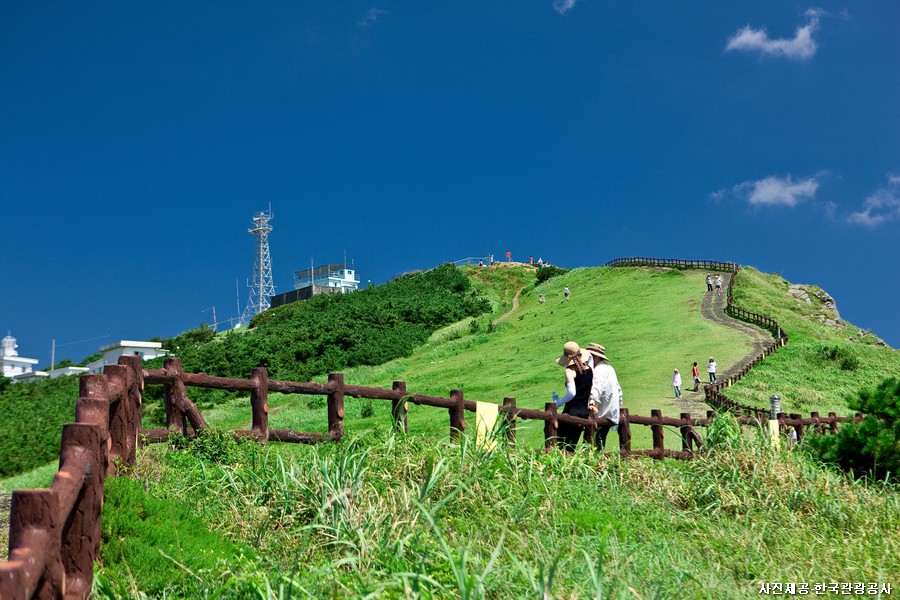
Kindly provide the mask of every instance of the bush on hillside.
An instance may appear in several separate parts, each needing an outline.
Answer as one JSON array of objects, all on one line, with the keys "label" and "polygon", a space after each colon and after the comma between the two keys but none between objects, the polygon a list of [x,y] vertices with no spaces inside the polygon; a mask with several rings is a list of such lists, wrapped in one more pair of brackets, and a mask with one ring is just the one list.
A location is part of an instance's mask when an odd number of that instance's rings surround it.
[{"label": "bush on hillside", "polygon": [[863,389],[857,397],[848,401],[850,408],[865,414],[863,421],[844,424],[836,435],[824,436],[808,436],[808,442],[822,461],[840,466],[843,470],[852,472],[858,476],[868,475],[879,480],[889,478],[900,482],[900,379],[891,378],[884,381],[874,390]]},{"label": "bush on hillside", "polygon": [[536,273],[536,286],[551,278],[562,275],[568,272],[569,269],[562,268],[550,265],[538,269]]},{"label": "bush on hillside", "polygon": [[414,348],[426,341],[435,330],[468,317],[477,316],[490,309],[489,303],[473,291],[469,280],[462,271],[450,263],[427,272],[405,275],[385,284],[360,290],[351,294],[322,295],[267,311],[254,318],[251,324],[252,331],[232,332],[203,343],[186,344],[176,352],[183,360],[185,370],[246,379],[254,367],[261,366],[268,368],[271,377],[285,380],[306,381],[316,376],[360,365],[378,365],[410,354]]},{"label": "bush on hillside", "polygon": [[55,379],[44,379],[32,382],[13,384],[0,392],[0,423],[2,430],[0,437],[0,477],[9,477],[42,465],[58,457],[63,424],[74,421],[76,400],[78,395],[78,377],[60,377]]}]

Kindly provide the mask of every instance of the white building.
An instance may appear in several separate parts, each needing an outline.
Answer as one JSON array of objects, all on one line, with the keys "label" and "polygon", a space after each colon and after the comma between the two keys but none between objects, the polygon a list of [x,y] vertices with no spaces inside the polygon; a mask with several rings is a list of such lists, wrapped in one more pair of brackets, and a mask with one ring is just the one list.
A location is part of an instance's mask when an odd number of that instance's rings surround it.
[{"label": "white building", "polygon": [[6,335],[0,343],[2,350],[0,350],[0,360],[2,360],[2,376],[11,378],[25,374],[32,373],[35,365],[40,361],[36,359],[27,358],[18,356],[16,339],[10,335]]},{"label": "white building", "polygon": [[328,264],[303,271],[295,272],[294,289],[297,290],[309,287],[321,287],[334,288],[341,293],[347,293],[357,290],[359,286],[359,278],[352,266],[344,264]]},{"label": "white building", "polygon": [[104,366],[117,364],[119,356],[126,355],[134,355],[139,356],[144,360],[148,360],[162,356],[166,356],[169,351],[162,349],[161,342],[154,342],[121,340],[101,347],[99,349],[103,356],[99,359],[89,364],[87,368],[90,373],[102,373]]}]

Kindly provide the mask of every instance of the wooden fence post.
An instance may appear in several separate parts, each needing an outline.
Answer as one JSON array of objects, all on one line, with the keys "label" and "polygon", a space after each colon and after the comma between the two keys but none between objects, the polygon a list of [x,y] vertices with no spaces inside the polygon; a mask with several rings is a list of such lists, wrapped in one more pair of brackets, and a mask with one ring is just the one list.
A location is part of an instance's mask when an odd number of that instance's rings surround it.
[{"label": "wooden fence post", "polygon": [[618,426],[618,433],[619,437],[620,451],[631,452],[631,434],[628,409],[624,407],[620,409],[620,418]]},{"label": "wooden fence post", "polygon": [[503,407],[505,411],[504,416],[507,438],[507,442],[514,447],[516,443],[516,399],[511,397],[506,397],[503,401]]},{"label": "wooden fence post", "polygon": [[[63,598],[65,586],[65,575],[60,556],[61,531],[59,497],[57,493],[49,489],[16,490],[12,494],[9,531],[9,561],[20,561],[24,563],[25,582],[32,583],[25,590],[24,598],[52,599]],[[33,569],[46,561],[47,567],[43,573],[35,573]],[[43,557],[35,557],[30,548],[39,548],[43,553]]]},{"label": "wooden fence post", "polygon": [[269,410],[268,399],[268,384],[269,378],[267,369],[264,367],[255,367],[251,373],[251,379],[255,385],[255,389],[251,391],[250,399],[252,414],[252,430],[257,440],[261,443],[266,443],[268,440],[268,414]]},{"label": "wooden fence post", "polygon": [[824,432],[820,416],[818,412],[811,412],[811,418],[813,422],[812,425],[813,431],[820,434]]},{"label": "wooden fence post", "polygon": [[556,447],[558,444],[558,422],[557,417],[558,411],[555,402],[549,402],[545,404],[545,411],[550,414],[550,418],[544,423],[545,449],[550,449]]},{"label": "wooden fence post", "polygon": [[107,450],[105,442],[106,432],[104,426],[80,423],[71,423],[63,426],[59,466],[61,470],[69,462],[88,460],[83,482],[60,481],[64,484],[80,486],[81,490],[78,494],[68,522],[62,528],[61,546],[62,554],[61,558],[65,576],[66,597],[86,598],[91,590],[93,578],[93,567],[98,555],[101,538],[101,516],[104,494],[104,483],[106,478]]},{"label": "wooden fence post", "polygon": [[452,390],[450,393],[450,398],[455,401],[454,405],[448,409],[450,420],[450,437],[451,441],[456,441],[465,429],[465,413],[464,396],[462,390]]},{"label": "wooden fence post", "polygon": [[182,376],[182,362],[180,358],[165,358],[164,363],[164,369],[168,375],[175,377],[175,381],[164,384],[164,397],[166,416],[166,426],[171,433],[175,432],[185,436],[187,432],[183,410],[183,401],[186,396],[185,385]]},{"label": "wooden fence post", "polygon": [[342,438],[344,431],[343,419],[345,414],[344,407],[345,388],[343,374],[339,373],[332,373],[328,375],[328,383],[333,386],[331,391],[328,395],[328,434],[330,438],[336,441]]},{"label": "wooden fence post", "polygon": [[407,402],[405,397],[407,393],[405,381],[394,381],[392,385],[392,389],[400,394],[400,398],[392,400],[392,418],[394,430],[406,435],[408,432],[408,411]]},{"label": "wooden fence post", "polygon": [[795,419],[799,421],[799,423],[793,427],[796,433],[796,441],[799,442],[802,440],[804,433],[804,427],[802,421],[802,414],[790,414],[790,419]]},{"label": "wooden fence post", "polygon": [[109,432],[110,446],[108,470],[108,475],[115,476],[120,464],[127,465],[129,452],[128,447],[128,425],[131,419],[128,392],[128,366],[117,364],[115,365],[105,365],[104,372],[108,381],[108,393],[118,395],[118,400],[110,402],[109,413]]},{"label": "wooden fence post", "polygon": [[834,412],[829,412],[829,418],[830,420],[829,425],[829,429],[831,433],[838,433],[839,429],[837,414]]},{"label": "wooden fence post", "polygon": [[682,451],[693,451],[693,441],[690,434],[691,426],[691,417],[690,413],[680,413],[680,419],[685,422],[680,428],[682,443]]},{"label": "wooden fence post", "polygon": [[140,438],[142,429],[142,391],[144,387],[142,359],[138,356],[130,355],[123,355],[118,358],[118,364],[126,366],[128,370],[127,382],[128,386],[129,418],[126,429],[127,436],[126,441],[126,454],[125,459],[128,465],[135,465],[136,451],[141,442]]},{"label": "wooden fence post", "polygon": [[106,375],[98,374],[82,375],[79,379],[79,397],[76,403],[75,418],[76,422],[100,425],[108,432],[109,412],[108,387]]},{"label": "wooden fence post", "polygon": [[659,454],[661,458],[664,447],[664,435],[662,423],[662,413],[660,409],[651,409],[651,417],[659,422],[651,426],[653,440],[653,450],[660,450]]}]

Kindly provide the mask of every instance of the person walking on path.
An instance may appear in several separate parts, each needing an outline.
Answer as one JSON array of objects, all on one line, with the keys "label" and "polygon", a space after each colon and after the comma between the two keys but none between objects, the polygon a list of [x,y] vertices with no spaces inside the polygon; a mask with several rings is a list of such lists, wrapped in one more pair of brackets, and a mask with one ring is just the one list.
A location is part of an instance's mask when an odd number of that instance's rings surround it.
[{"label": "person walking on path", "polygon": [[590,366],[593,372],[593,378],[589,403],[589,408],[595,418],[607,418],[612,424],[598,424],[595,443],[601,451],[605,449],[607,436],[612,427],[617,426],[619,422],[622,399],[622,391],[615,370],[609,363],[605,353],[606,347],[596,343],[589,343],[586,349],[591,356]]},{"label": "person walking on path", "polygon": [[707,291],[709,292],[713,291],[713,284],[711,276],[708,274],[706,277]]},{"label": "person walking on path", "polygon": [[[554,392],[554,401],[558,407],[563,406],[563,414],[585,418],[590,415],[588,404],[590,398],[593,379],[593,371],[588,365],[591,356],[587,351],[580,348],[576,342],[570,341],[564,345],[563,353],[557,361],[559,365],[565,367],[566,395],[559,399]],[[580,426],[559,422],[558,429],[558,436],[564,449],[571,451],[575,450],[584,428]]]},{"label": "person walking on path", "polygon": [[720,275],[716,275],[715,281],[715,285],[716,293],[719,294],[722,292],[722,280]]},{"label": "person walking on path", "polygon": [[681,376],[678,369],[674,369],[674,372],[672,378],[672,385],[674,389],[675,399],[678,399],[681,395],[681,389],[682,381]]},{"label": "person walking on path", "polygon": [[564,296],[566,301],[568,301],[570,295],[570,291],[568,286],[565,286],[564,291]]},{"label": "person walking on path", "polygon": [[710,358],[708,364],[708,368],[709,382],[713,383],[717,382],[716,371],[717,373],[717,364],[712,356]]},{"label": "person walking on path", "polygon": [[540,294],[539,297],[539,302],[540,304],[544,304],[545,302],[545,298],[544,294]]},{"label": "person walking on path", "polygon": [[695,392],[699,390],[699,386],[701,382],[698,367],[698,363],[694,361],[692,368],[692,376],[694,384],[694,390]]}]

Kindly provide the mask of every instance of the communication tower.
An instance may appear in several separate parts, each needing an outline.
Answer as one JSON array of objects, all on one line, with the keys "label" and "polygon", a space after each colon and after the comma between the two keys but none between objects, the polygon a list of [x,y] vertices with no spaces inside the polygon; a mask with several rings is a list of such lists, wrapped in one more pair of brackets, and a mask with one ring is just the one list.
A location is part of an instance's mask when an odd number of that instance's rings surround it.
[{"label": "communication tower", "polygon": [[252,283],[247,283],[250,290],[248,302],[241,317],[241,323],[246,326],[254,316],[270,308],[270,297],[275,295],[275,287],[273,282],[272,269],[268,240],[268,236],[273,227],[268,222],[274,218],[270,207],[269,212],[259,212],[252,218],[254,225],[247,231],[256,237],[256,249],[255,253]]}]

